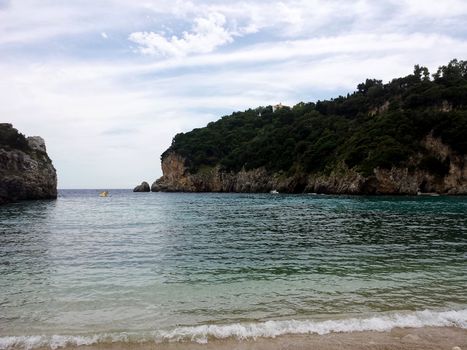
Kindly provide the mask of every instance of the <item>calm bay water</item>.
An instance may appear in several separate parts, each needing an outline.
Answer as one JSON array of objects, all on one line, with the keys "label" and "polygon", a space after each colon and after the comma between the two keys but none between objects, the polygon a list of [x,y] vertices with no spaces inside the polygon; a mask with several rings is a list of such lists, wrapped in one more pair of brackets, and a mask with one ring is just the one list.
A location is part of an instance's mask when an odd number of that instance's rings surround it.
[{"label": "calm bay water", "polygon": [[450,325],[467,327],[467,197],[343,197],[307,195],[134,193],[120,190],[111,191],[111,197],[99,198],[94,190],[78,191],[64,190],[57,201],[23,202],[0,207],[0,349],[15,346],[31,347],[50,344],[53,334],[67,337],[64,343],[81,335],[84,344],[102,339],[136,341],[153,337],[159,339],[204,339],[208,336],[259,335],[274,335],[293,332],[293,327],[316,331],[345,325],[345,330],[359,329],[365,322],[398,325]]}]

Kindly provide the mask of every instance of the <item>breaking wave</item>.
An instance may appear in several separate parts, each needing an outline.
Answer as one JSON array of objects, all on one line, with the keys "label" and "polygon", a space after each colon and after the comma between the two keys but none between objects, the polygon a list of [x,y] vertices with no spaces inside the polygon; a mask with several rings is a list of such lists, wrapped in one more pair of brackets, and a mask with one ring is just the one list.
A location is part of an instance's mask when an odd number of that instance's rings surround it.
[{"label": "breaking wave", "polygon": [[454,311],[419,311],[408,313],[395,313],[365,318],[353,318],[323,321],[301,320],[283,320],[252,323],[239,323],[227,325],[204,325],[189,327],[180,327],[169,330],[163,330],[141,333],[106,333],[90,335],[58,335],[8,336],[0,337],[0,349],[33,349],[41,347],[47,347],[53,349],[69,346],[74,346],[121,342],[125,343],[166,342],[189,342],[206,343],[211,339],[233,339],[244,340],[260,338],[272,338],[283,335],[312,334],[317,334],[321,335],[336,332],[381,331],[388,331],[396,327],[405,328],[436,327],[457,327],[467,329],[467,309]]}]

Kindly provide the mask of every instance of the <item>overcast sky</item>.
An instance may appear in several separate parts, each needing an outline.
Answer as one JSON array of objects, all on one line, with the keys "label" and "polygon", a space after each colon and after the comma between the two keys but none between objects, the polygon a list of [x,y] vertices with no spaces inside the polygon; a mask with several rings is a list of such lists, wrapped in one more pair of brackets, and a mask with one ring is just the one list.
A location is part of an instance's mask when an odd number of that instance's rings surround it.
[{"label": "overcast sky", "polygon": [[58,172],[59,188],[131,188],[143,180],[151,183],[161,175],[160,154],[169,146],[174,135],[206,124],[234,111],[279,103],[292,105],[301,101],[314,101],[353,91],[358,83],[367,78],[389,79],[411,73],[414,64],[421,64],[433,70],[453,58],[467,59],[467,0],[335,0],[271,1],[77,0],[0,0],[0,122],[10,122],[26,135],[39,135],[45,138],[49,154]]}]

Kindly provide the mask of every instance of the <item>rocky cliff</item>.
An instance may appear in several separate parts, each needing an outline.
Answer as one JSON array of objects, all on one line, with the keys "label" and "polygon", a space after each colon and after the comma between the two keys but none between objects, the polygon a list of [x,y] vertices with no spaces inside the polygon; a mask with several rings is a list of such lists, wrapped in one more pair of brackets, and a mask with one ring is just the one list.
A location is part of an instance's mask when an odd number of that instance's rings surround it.
[{"label": "rocky cliff", "polygon": [[[182,192],[268,192],[274,190],[287,193],[300,193],[305,192],[335,194],[403,194],[414,195],[420,193],[459,194],[467,194],[467,156],[458,154],[440,140],[429,133],[423,140],[424,155],[418,154],[416,158],[426,157],[426,153],[447,165],[446,173],[442,174],[410,165],[406,167],[393,167],[389,169],[377,168],[373,169],[372,174],[365,176],[354,169],[350,169],[343,163],[337,166],[330,173],[322,173],[308,174],[299,172],[291,176],[283,172],[269,172],[263,167],[247,171],[243,169],[238,172],[226,172],[219,165],[211,167],[205,167],[194,173],[190,172],[183,157],[174,152],[166,154],[162,161],[163,176],[154,182],[151,191]],[[419,164],[420,159],[412,159],[412,164]]]},{"label": "rocky cliff", "polygon": [[56,171],[50,159],[47,154],[44,140],[40,137],[36,136],[26,138],[9,124],[3,123],[0,126],[0,204],[18,200],[31,199],[53,199],[57,197],[57,180]]}]

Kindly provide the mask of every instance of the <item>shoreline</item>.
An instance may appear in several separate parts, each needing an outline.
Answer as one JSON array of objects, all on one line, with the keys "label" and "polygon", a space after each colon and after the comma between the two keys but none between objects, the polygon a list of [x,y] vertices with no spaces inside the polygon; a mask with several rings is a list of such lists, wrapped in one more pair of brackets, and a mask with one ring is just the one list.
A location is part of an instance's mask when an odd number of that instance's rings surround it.
[{"label": "shoreline", "polygon": [[[221,325],[209,324],[177,327],[170,329],[89,333],[64,334],[57,330],[52,333],[31,335],[21,331],[15,335],[0,335],[0,350],[23,349],[27,350],[46,349],[125,349],[129,348],[173,350],[196,349],[280,349],[309,349],[314,348],[333,349],[360,349],[364,343],[370,349],[386,349],[381,345],[390,344],[390,349],[445,349],[449,345],[467,348],[467,309],[439,311],[424,310],[406,314],[394,313],[363,318],[349,318],[317,321],[307,320],[274,320],[252,323],[234,323]],[[410,343],[410,347],[405,347],[406,343]],[[434,344],[438,347],[428,347]]]},{"label": "shoreline", "polygon": [[[151,349],[170,350],[184,350],[188,349],[199,350],[267,350],[291,349],[302,350],[358,350],[362,349],[381,350],[425,350],[446,349],[450,350],[456,347],[467,350],[467,329],[455,327],[423,327],[419,328],[395,328],[390,331],[367,331],[343,333],[333,333],[322,335],[315,334],[297,335],[284,335],[273,338],[261,338],[245,340],[240,340],[232,338],[211,340],[204,344],[189,341],[183,342],[111,342],[88,345],[69,345],[62,347],[44,346],[36,349],[40,350],[53,349],[107,350],[112,349],[120,350],[135,349],[147,350]],[[6,349],[24,349],[24,347],[10,347]]]},{"label": "shoreline", "polygon": [[110,193],[117,192],[134,193],[135,195],[160,194],[230,194],[253,195],[255,194],[260,195],[296,195],[319,196],[342,197],[353,197],[360,198],[358,197],[381,198],[387,197],[406,198],[431,198],[435,197],[450,198],[467,197],[467,193],[423,193],[415,194],[394,192],[396,193],[372,193],[372,194],[344,192],[340,193],[314,192],[282,192],[272,193],[269,191],[245,192],[239,191],[162,191],[136,192],[129,188],[118,188],[112,189],[101,187],[103,188],[77,189],[58,189],[58,195],[57,199],[63,197],[63,194],[75,192],[87,192],[91,194],[97,193],[105,190]]}]

